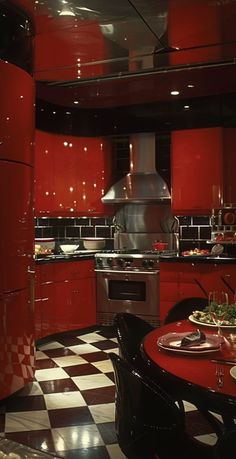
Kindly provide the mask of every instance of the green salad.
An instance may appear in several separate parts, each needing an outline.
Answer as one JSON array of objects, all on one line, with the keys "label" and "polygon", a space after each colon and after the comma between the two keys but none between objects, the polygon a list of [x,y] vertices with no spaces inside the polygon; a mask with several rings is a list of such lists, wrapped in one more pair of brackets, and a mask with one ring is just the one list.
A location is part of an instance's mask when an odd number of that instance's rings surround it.
[{"label": "green salad", "polygon": [[[221,311],[225,312],[224,319],[223,317],[222,324],[224,326],[236,326],[236,303],[234,303],[227,306],[222,305],[220,306],[221,310]],[[209,311],[209,306],[206,306],[202,311],[196,310],[192,312],[192,317],[196,320],[203,323],[207,324],[211,324],[215,325],[215,323],[211,316],[210,312]],[[216,310],[219,306],[217,304],[212,308]]]}]

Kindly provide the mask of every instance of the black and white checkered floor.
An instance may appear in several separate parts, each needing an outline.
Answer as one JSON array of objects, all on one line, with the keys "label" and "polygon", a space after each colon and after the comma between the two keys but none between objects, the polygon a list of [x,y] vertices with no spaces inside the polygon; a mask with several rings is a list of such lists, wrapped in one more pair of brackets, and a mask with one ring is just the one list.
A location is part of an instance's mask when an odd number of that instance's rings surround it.
[{"label": "black and white checkered floor", "polygon": [[[112,351],[118,353],[117,344],[113,327],[97,327],[92,329],[62,334],[56,338],[39,345],[37,352],[37,370],[35,374],[35,381],[27,386],[22,390],[2,402],[0,406],[0,434],[6,438],[42,451],[53,454],[66,459],[121,459],[125,457],[120,450],[116,440],[114,421],[114,398],[115,392],[114,377],[108,353]],[[186,403],[187,419],[189,427],[200,440],[209,443],[215,443],[215,436],[203,421],[193,405]]]}]

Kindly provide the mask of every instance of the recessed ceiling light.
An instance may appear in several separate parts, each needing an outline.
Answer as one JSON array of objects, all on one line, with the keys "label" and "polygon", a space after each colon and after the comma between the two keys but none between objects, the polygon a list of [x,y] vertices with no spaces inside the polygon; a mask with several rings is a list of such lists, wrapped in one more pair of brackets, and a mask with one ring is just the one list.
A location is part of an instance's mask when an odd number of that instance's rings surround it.
[{"label": "recessed ceiling light", "polygon": [[172,90],[170,94],[174,96],[177,95],[179,95],[179,91],[175,90]]}]

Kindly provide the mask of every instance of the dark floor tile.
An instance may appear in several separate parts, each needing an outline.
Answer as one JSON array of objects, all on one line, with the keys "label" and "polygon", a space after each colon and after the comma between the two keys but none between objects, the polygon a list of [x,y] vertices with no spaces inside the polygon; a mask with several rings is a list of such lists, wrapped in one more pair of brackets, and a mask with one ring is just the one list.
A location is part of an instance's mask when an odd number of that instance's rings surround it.
[{"label": "dark floor tile", "polygon": [[98,332],[98,334],[107,338],[115,338],[116,336],[116,330],[114,326],[103,326],[103,328],[102,326]]},{"label": "dark floor tile", "polygon": [[115,399],[115,386],[107,386],[109,387],[105,387],[87,390],[81,391],[81,393],[84,399],[88,405],[102,404],[107,403],[113,403]]},{"label": "dark floor tile", "polygon": [[211,426],[197,410],[193,411],[191,411],[186,413],[186,426],[187,432],[191,435],[195,436],[209,434],[213,432],[213,430]]},{"label": "dark floor tile", "polygon": [[6,412],[31,411],[42,410],[43,410],[47,409],[46,408],[45,400],[43,395],[28,396],[14,396],[14,395],[10,397],[6,400],[5,408],[6,406]]},{"label": "dark floor tile", "polygon": [[62,368],[68,373],[68,375],[72,377],[77,376],[88,375],[100,373],[100,371],[95,367],[89,363],[86,364],[74,365]]},{"label": "dark floor tile", "polygon": [[51,358],[61,357],[71,355],[75,355],[75,353],[69,349],[67,348],[56,348],[58,349],[53,349],[43,350],[44,354]]},{"label": "dark floor tile", "polygon": [[108,423],[103,423],[97,424],[97,427],[100,433],[103,440],[106,445],[111,444],[117,443],[117,437],[115,428],[115,424],[114,422],[110,422]]},{"label": "dark floor tile", "polygon": [[72,346],[75,345],[84,344],[84,341],[75,336],[70,336],[72,337],[67,337],[58,339],[57,342],[58,342],[66,347]]},{"label": "dark floor tile", "polygon": [[82,355],[83,359],[87,360],[89,362],[93,362],[100,361],[104,360],[109,359],[109,358],[106,352],[98,351],[99,352],[94,352]]},{"label": "dark floor tile", "polygon": [[5,428],[5,414],[0,414],[0,432],[4,432]]},{"label": "dark floor tile", "polygon": [[40,359],[36,360],[36,370],[41,369],[54,368],[59,366],[52,360],[53,359],[48,358],[46,359]]},{"label": "dark floor tile", "polygon": [[65,451],[59,451],[56,453],[65,459],[110,459],[110,457],[107,451],[105,446],[98,446],[100,447],[95,447],[79,449],[75,450]]},{"label": "dark floor tile", "polygon": [[49,381],[43,381],[39,382],[39,384],[44,394],[55,393],[67,392],[74,391],[78,391],[78,387],[70,378],[66,378],[66,379],[53,380]]},{"label": "dark floor tile", "polygon": [[87,406],[72,408],[67,408],[52,410],[48,410],[48,413],[51,425],[52,428],[56,428],[70,426],[75,426],[87,424],[94,424],[94,421],[90,412]]},{"label": "dark floor tile", "polygon": [[107,378],[108,376],[115,384],[115,381],[114,372],[108,372],[110,373],[106,373]]},{"label": "dark floor tile", "polygon": [[52,435],[51,430],[47,429],[44,430],[30,431],[6,433],[5,438],[9,439],[22,444],[30,447],[36,449],[43,451],[46,453],[55,453],[54,444]]},{"label": "dark floor tile", "polygon": [[95,347],[102,350],[113,349],[118,346],[117,345],[117,344],[112,341],[108,340],[103,340],[105,341],[95,342],[97,343],[92,343],[94,347]]}]

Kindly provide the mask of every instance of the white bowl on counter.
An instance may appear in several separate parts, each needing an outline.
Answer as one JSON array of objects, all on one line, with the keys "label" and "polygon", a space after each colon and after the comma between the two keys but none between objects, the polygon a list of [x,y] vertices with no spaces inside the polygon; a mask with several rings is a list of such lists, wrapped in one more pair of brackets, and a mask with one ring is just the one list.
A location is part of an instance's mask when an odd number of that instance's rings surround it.
[{"label": "white bowl on counter", "polygon": [[105,245],[105,239],[103,238],[99,238],[87,237],[89,238],[84,238],[82,239],[83,241],[84,248],[88,250],[100,250],[104,249]]},{"label": "white bowl on counter", "polygon": [[72,253],[78,249],[79,247],[78,243],[77,245],[73,244],[61,244],[60,247],[64,254],[65,253]]}]

